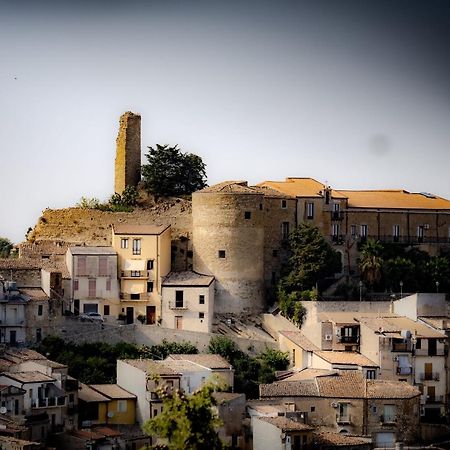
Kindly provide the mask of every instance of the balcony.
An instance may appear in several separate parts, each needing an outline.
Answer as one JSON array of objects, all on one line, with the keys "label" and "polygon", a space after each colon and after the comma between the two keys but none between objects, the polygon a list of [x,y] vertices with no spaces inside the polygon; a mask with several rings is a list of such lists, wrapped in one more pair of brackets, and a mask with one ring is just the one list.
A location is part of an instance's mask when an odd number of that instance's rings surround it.
[{"label": "balcony", "polygon": [[60,406],[65,406],[66,397],[64,396],[58,396],[56,397],[50,397],[35,399],[32,400],[32,407],[35,408],[44,408]]},{"label": "balcony", "polygon": [[333,244],[337,245],[341,245],[343,244],[345,240],[345,236],[343,235],[332,235],[331,234],[330,239],[333,243]]},{"label": "balcony", "polygon": [[426,398],[425,403],[427,404],[444,403],[445,396],[441,395],[436,395],[432,396],[426,396]]},{"label": "balcony", "polygon": [[411,341],[401,342],[397,342],[394,340],[392,344],[392,352],[411,352],[412,350],[412,346]]},{"label": "balcony", "polygon": [[121,278],[134,279],[148,279],[149,277],[149,271],[145,270],[141,271],[135,271],[127,270],[125,271],[121,271]]},{"label": "balcony", "polygon": [[415,235],[408,236],[406,235],[395,236],[391,235],[381,235],[379,236],[375,235],[370,237],[377,240],[383,243],[390,243],[413,244],[427,243],[434,244],[438,244],[449,243],[450,239],[447,237],[427,236],[419,237]]},{"label": "balcony", "polygon": [[344,212],[342,211],[332,211],[331,214],[331,220],[334,221],[342,221],[344,218]]},{"label": "balcony", "polygon": [[[121,292],[120,295],[120,299],[122,300],[141,301],[143,300],[146,301],[150,300],[151,296],[151,293],[144,292],[142,293],[137,294],[125,293]],[[139,298],[134,298],[135,295],[139,295]],[[133,295],[133,299],[132,297]]]},{"label": "balcony", "polygon": [[336,420],[338,424],[350,424],[351,422],[351,415],[349,414],[345,415],[337,415]]},{"label": "balcony", "polygon": [[359,342],[359,336],[357,335],[353,336],[342,336],[338,339],[340,343],[347,344],[358,344]]},{"label": "balcony", "polygon": [[188,308],[186,303],[182,302],[169,302],[169,309],[174,310],[187,310]]},{"label": "balcony", "polygon": [[414,353],[415,355],[416,356],[446,356],[446,352],[444,348],[439,348],[434,352],[430,355],[428,349],[426,348],[424,349],[415,349]]},{"label": "balcony", "polygon": [[419,373],[419,377],[420,381],[439,381],[440,379],[440,373],[438,372],[421,372],[423,373]]},{"label": "balcony", "polygon": [[384,425],[392,425],[396,423],[396,416],[394,415],[381,415],[380,418],[380,422]]},{"label": "balcony", "polygon": [[398,366],[396,370],[397,375],[411,375],[412,373],[412,367],[408,366]]}]

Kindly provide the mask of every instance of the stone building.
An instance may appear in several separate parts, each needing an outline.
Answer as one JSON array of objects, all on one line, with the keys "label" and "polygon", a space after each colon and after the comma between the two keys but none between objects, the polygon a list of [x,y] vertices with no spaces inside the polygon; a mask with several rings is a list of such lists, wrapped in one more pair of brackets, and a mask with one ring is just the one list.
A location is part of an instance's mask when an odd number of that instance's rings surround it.
[{"label": "stone building", "polygon": [[137,186],[141,178],[141,116],[131,112],[127,112],[121,115],[118,135],[116,141],[115,178],[115,192],[121,194],[127,186]]}]

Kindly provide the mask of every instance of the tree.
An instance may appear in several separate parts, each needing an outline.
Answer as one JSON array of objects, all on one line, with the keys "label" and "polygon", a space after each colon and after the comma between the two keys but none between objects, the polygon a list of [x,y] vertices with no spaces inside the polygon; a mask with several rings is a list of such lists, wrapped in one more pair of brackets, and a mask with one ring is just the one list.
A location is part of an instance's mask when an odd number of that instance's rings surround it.
[{"label": "tree", "polygon": [[383,245],[378,241],[368,239],[361,249],[361,257],[359,263],[359,268],[362,279],[372,288],[373,288],[375,284],[379,283],[382,277],[382,273],[383,259],[382,255],[383,251]]},{"label": "tree", "polygon": [[13,244],[12,243],[9,239],[1,237],[0,238],[0,257],[4,258],[8,258],[10,254],[11,249],[13,248]]},{"label": "tree", "polygon": [[146,155],[148,164],[142,166],[142,172],[143,180],[147,190],[153,194],[159,196],[171,196],[188,195],[195,191],[206,187],[206,167],[202,159],[197,155],[190,153],[182,153],[176,146],[161,145],[157,144],[156,148],[148,147],[150,151]]},{"label": "tree", "polygon": [[221,423],[213,408],[217,403],[212,394],[218,387],[213,384],[207,384],[191,395],[187,395],[178,389],[171,392],[167,389],[160,389],[157,394],[162,400],[163,406],[160,414],[146,422],[143,427],[144,432],[151,436],[155,435],[160,439],[164,442],[152,447],[169,450],[183,450],[187,449],[208,450],[218,450],[226,448],[219,437],[216,429]]}]

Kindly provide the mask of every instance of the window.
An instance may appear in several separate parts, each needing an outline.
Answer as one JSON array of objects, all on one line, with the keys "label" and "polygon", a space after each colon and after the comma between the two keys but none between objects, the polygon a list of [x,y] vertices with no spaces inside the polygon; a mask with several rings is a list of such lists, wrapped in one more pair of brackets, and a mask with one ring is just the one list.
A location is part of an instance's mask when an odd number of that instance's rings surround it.
[{"label": "window", "polygon": [[96,279],[89,279],[88,284],[88,296],[91,297],[96,297]]},{"label": "window", "polygon": [[153,270],[154,266],[154,260],[148,260],[147,263],[147,270]]},{"label": "window", "polygon": [[153,289],[154,285],[152,281],[151,282],[147,282],[147,292],[153,292]]},{"label": "window", "polygon": [[131,273],[131,277],[139,277],[141,276],[141,272],[140,271],[132,270]]},{"label": "window", "polygon": [[130,299],[133,300],[139,300],[140,298],[140,294],[138,293],[131,293],[130,295]]},{"label": "window", "polygon": [[141,253],[141,239],[133,239],[133,255],[140,255]]},{"label": "window", "polygon": [[127,401],[125,400],[117,400],[117,412],[119,412],[123,413],[127,412]]},{"label": "window", "polygon": [[175,329],[180,330],[182,330],[183,329],[182,322],[183,317],[181,316],[175,316]]},{"label": "window", "polygon": [[199,295],[199,304],[205,304],[205,295]]},{"label": "window", "polygon": [[400,235],[400,225],[393,225],[393,236],[395,237],[399,237]]},{"label": "window", "polygon": [[283,222],[282,225],[281,229],[282,233],[282,239],[288,239],[289,235],[289,222]]},{"label": "window", "polygon": [[36,341],[39,342],[42,340],[42,332],[41,328],[37,328],[36,331]]},{"label": "window", "polygon": [[360,225],[360,234],[361,238],[367,238],[368,234],[368,225],[367,225],[363,224],[365,225]]},{"label": "window", "polygon": [[417,349],[421,349],[421,345],[422,341],[421,338],[417,338],[416,341],[416,343],[415,348]]},{"label": "window", "polygon": [[382,422],[386,423],[390,423],[395,422],[396,410],[396,409],[395,405],[387,404],[388,405],[383,405],[383,418]]},{"label": "window", "polygon": [[73,287],[74,291],[78,290],[79,288],[79,280],[77,279],[76,278],[73,282]]},{"label": "window", "polygon": [[315,406],[311,406],[310,409],[311,412],[315,412]]},{"label": "window", "polygon": [[121,248],[123,249],[127,249],[128,247],[128,238],[121,238]]},{"label": "window", "polygon": [[344,421],[348,420],[349,417],[348,412],[348,403],[339,403],[339,418],[338,420]]},{"label": "window", "polygon": [[333,206],[333,211],[335,212],[339,212],[340,210],[340,203],[334,203]]},{"label": "window", "polygon": [[287,201],[285,200],[281,200],[281,208],[286,209],[287,207]]},{"label": "window", "polygon": [[417,229],[417,236],[418,242],[423,242],[424,236],[424,231],[425,227],[423,226],[418,226]]},{"label": "window", "polygon": [[350,228],[350,232],[352,237],[356,237],[357,232],[356,231],[357,228],[356,225],[351,225]]},{"label": "window", "polygon": [[278,250],[274,249],[272,252],[273,257],[277,257],[278,255]]},{"label": "window", "polygon": [[188,250],[187,252],[187,256],[188,258],[192,258],[193,256],[193,252],[192,250]]},{"label": "window", "polygon": [[199,312],[199,319],[204,319],[204,312]]},{"label": "window", "polygon": [[78,256],[77,259],[77,275],[79,276],[83,276],[87,275],[86,270],[86,257],[84,256]]},{"label": "window", "polygon": [[307,219],[313,219],[314,217],[314,203],[312,202],[307,202],[306,206],[307,208]]},{"label": "window", "polygon": [[340,226],[341,225],[333,223],[335,224],[332,224],[332,235],[334,239],[338,238],[340,233]]},{"label": "window", "polygon": [[42,316],[43,314],[43,305],[38,305],[38,316]]},{"label": "window", "polygon": [[251,212],[249,211],[245,211],[244,214],[244,218],[248,220],[251,219]]},{"label": "window", "polygon": [[226,256],[225,250],[219,250],[218,253],[218,257],[221,258],[225,258]]},{"label": "window", "polygon": [[103,315],[105,316],[109,316],[110,314],[110,305],[104,305],[103,310]]},{"label": "window", "polygon": [[366,378],[369,379],[376,379],[376,370],[370,369],[368,370],[367,370],[366,374]]},{"label": "window", "polygon": [[180,291],[178,289],[175,293],[175,306],[178,308],[182,308],[183,306],[184,295],[184,291]]},{"label": "window", "polygon": [[111,291],[111,280],[109,277],[106,281],[106,291]]},{"label": "window", "polygon": [[99,276],[106,276],[107,274],[107,257],[105,256],[100,256],[98,261],[99,263]]},{"label": "window", "polygon": [[271,274],[271,285],[275,285],[276,283],[276,274],[277,273],[273,272]]},{"label": "window", "polygon": [[292,351],[292,364],[295,365],[296,361],[296,353],[294,348]]}]

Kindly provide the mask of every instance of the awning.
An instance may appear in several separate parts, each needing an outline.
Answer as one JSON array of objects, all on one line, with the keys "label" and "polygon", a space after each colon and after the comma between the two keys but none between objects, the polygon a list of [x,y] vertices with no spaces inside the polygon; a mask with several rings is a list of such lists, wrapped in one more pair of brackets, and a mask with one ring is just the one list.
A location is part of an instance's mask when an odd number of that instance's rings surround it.
[{"label": "awning", "polygon": [[146,260],[138,259],[140,260],[127,260],[129,259],[125,260],[125,265],[124,270],[135,271],[142,271],[146,270]]}]

